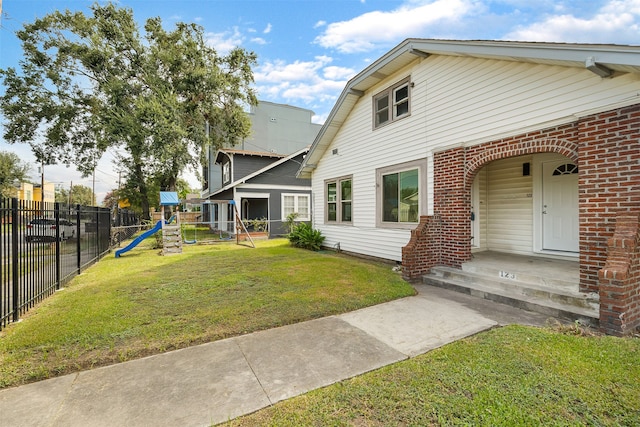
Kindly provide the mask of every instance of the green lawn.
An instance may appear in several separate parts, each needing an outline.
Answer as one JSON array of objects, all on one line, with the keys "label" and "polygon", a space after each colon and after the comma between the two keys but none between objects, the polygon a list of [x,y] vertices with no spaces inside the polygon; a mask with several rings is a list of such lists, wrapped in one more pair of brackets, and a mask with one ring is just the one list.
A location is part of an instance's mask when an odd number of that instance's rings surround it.
[{"label": "green lawn", "polygon": [[230,243],[185,246],[182,255],[158,256],[159,251],[150,249],[154,239],[147,239],[142,245],[118,258],[110,255],[70,282],[64,290],[57,293],[28,314],[22,322],[11,325],[0,333],[0,387],[10,386],[224,338],[352,310],[414,294],[414,290],[389,265],[362,260],[331,252],[318,253],[290,247],[286,240],[257,241],[256,249]]},{"label": "green lawn", "polygon": [[510,326],[492,330],[445,346],[418,357],[279,403],[274,406],[228,423],[232,426],[427,426],[433,425],[498,426],[640,426],[640,339],[593,336],[580,336],[556,330],[519,326]]},{"label": "green lawn", "polygon": [[[117,260],[111,254],[28,314],[24,320],[0,333],[0,386],[5,387],[245,333],[347,311],[413,294],[414,290],[386,265],[328,252],[316,253],[290,247],[285,240],[257,241],[257,249],[231,243],[186,246],[182,255],[161,257],[158,250],[147,249],[155,242],[151,239]],[[640,426],[640,339],[588,335],[576,327],[539,328],[511,326],[492,330],[450,344],[426,354],[274,405],[274,406],[230,422],[230,426],[422,426],[437,425],[524,426],[551,425]]]}]

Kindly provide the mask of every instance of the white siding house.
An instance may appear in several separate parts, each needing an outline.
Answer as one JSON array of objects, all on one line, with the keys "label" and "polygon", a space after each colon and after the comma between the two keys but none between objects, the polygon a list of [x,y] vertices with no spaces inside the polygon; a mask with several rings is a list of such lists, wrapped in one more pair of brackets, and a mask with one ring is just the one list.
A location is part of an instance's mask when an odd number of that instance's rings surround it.
[{"label": "white siding house", "polygon": [[[416,261],[408,259],[416,239],[424,238],[432,224],[438,224],[438,244],[429,250],[441,264],[457,266],[471,257],[472,251],[489,251],[580,260],[581,277],[580,290],[594,292],[598,290],[598,271],[605,267],[607,239],[613,235],[616,215],[634,212],[640,203],[640,153],[638,138],[640,95],[640,47],[633,46],[407,39],[349,81],[314,142],[298,174],[312,179],[313,225],[326,236],[325,245],[360,254],[403,262],[410,271]],[[620,183],[607,182],[607,188],[595,188],[603,177],[599,172],[624,163]],[[602,193],[610,205],[590,212]],[[603,166],[595,167],[598,153],[603,153]]]}]

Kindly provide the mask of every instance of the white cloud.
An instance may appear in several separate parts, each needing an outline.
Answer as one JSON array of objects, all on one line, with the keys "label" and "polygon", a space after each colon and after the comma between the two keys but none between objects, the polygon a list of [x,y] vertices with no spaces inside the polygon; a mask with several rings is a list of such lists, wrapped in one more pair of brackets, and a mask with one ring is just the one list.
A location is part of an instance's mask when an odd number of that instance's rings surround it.
[{"label": "white cloud", "polygon": [[278,60],[271,62],[267,62],[259,67],[254,74],[256,82],[270,83],[295,81],[307,79],[311,76],[315,76],[322,67],[332,61],[331,57],[323,56],[317,56],[314,61],[299,61],[297,60],[292,63],[287,63],[282,60]]},{"label": "white cloud", "polygon": [[505,35],[504,39],[511,40],[563,42],[606,43],[635,44],[640,43],[640,0],[611,0],[591,16],[585,17],[577,17],[571,14],[551,15],[540,21],[527,26],[518,27],[513,31]]},{"label": "white cloud", "polygon": [[314,42],[326,48],[334,48],[341,52],[348,53],[361,52],[371,50],[378,44],[396,43],[405,38],[414,37],[432,27],[440,29],[458,21],[482,6],[473,0],[438,0],[425,2],[424,0],[419,2],[411,1],[394,10],[388,12],[378,11],[369,12],[347,21],[343,21],[329,24],[324,33],[316,38]]},{"label": "white cloud", "polygon": [[293,104],[302,104],[308,106],[312,104],[334,102],[337,96],[345,86],[347,78],[355,74],[354,70],[350,68],[334,66],[329,65],[334,59],[327,56],[317,56],[311,61],[300,61],[288,62],[281,60],[266,62],[256,69],[254,75],[259,98],[277,100],[277,102],[289,102]]},{"label": "white cloud", "polygon": [[327,22],[323,20],[320,20],[312,27],[315,28],[323,27],[327,25]]},{"label": "white cloud", "polygon": [[356,73],[354,69],[350,68],[334,66],[328,66],[324,68],[323,73],[324,77],[328,79],[333,80],[348,79],[354,76]]},{"label": "white cloud", "polygon": [[263,30],[263,34],[267,34],[271,32],[272,28],[272,24],[270,23],[268,23],[266,28]]},{"label": "white cloud", "polygon": [[266,40],[260,37],[256,37],[251,39],[251,42],[261,45],[263,45],[267,44]]},{"label": "white cloud", "polygon": [[207,43],[215,49],[219,54],[226,54],[234,48],[243,45],[244,37],[236,26],[232,30],[219,33],[207,33],[206,36]]}]

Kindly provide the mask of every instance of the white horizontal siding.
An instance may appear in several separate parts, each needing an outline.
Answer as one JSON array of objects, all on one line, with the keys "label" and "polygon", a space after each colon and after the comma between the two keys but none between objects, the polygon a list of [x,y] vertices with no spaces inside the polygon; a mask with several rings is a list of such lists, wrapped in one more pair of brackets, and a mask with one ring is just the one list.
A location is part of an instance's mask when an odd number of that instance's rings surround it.
[{"label": "white horizontal siding", "polygon": [[475,178],[478,182],[478,193],[476,196],[476,206],[474,206],[475,220],[479,223],[477,236],[474,235],[474,242],[479,249],[486,249],[487,245],[488,211],[487,180],[487,175],[486,168],[482,168],[478,173]]},{"label": "white horizontal siding", "polygon": [[428,82],[428,110],[426,114],[428,138],[430,147],[485,140],[542,127],[551,122],[575,120],[578,116],[591,113],[595,110],[606,110],[622,102],[638,102],[637,95],[640,84],[636,75],[628,74],[609,79],[602,79],[587,70],[572,68],[503,61],[447,57],[440,56],[423,63],[418,76]]},{"label": "white horizontal siding", "polygon": [[532,156],[524,156],[502,160],[494,161],[486,166],[487,180],[487,216],[486,221],[487,243],[487,249],[505,252],[524,254],[529,254],[533,252],[533,225],[532,204],[533,181],[531,176],[522,176],[522,163],[532,161]]},{"label": "white horizontal siding", "polygon": [[[432,55],[425,59],[419,59],[367,91],[355,104],[313,172],[313,193],[314,225],[324,233],[328,247],[340,243],[341,249],[399,261],[402,248],[410,238],[409,230],[376,228],[376,169],[419,159],[427,160],[427,188],[421,189],[427,208],[422,214],[433,214],[433,171],[431,167],[432,153],[451,146],[473,144],[576,120],[579,116],[616,107],[625,102],[629,104],[637,102],[640,82],[635,74],[620,75],[603,80],[587,70],[573,68],[506,61]],[[496,163],[487,173],[486,204],[480,213],[481,247],[518,253],[530,253],[532,249],[532,180],[521,176],[522,158],[512,162]],[[372,130],[372,95],[411,75],[411,115],[381,128]],[[324,224],[324,180],[343,176],[353,175],[353,225],[337,226]]]}]

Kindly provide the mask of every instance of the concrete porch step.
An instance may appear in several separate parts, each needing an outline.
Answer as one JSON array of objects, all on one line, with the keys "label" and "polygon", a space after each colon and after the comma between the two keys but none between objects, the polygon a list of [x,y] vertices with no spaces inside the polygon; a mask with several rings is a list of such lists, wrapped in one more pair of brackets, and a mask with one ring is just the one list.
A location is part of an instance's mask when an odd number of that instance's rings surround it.
[{"label": "concrete porch step", "polygon": [[[569,290],[568,283],[549,285],[547,281],[545,286],[541,285],[538,279],[533,278],[528,281],[517,280],[511,277],[502,277],[492,272],[488,274],[462,270],[453,268],[439,266],[432,268],[431,273],[423,277],[423,283],[460,292],[551,316],[571,320],[578,320],[586,324],[597,326],[599,315],[599,305],[597,295],[589,295]],[[578,284],[571,284],[576,289]],[[521,275],[516,273],[518,280]]]}]

